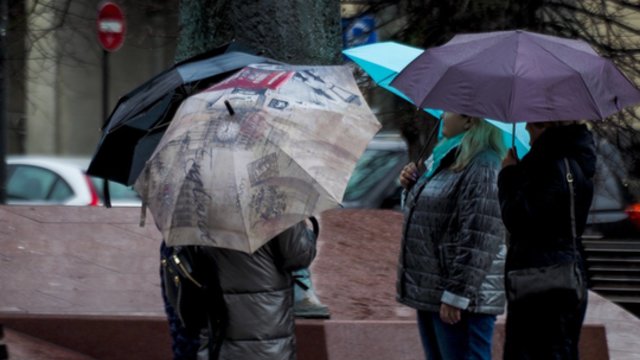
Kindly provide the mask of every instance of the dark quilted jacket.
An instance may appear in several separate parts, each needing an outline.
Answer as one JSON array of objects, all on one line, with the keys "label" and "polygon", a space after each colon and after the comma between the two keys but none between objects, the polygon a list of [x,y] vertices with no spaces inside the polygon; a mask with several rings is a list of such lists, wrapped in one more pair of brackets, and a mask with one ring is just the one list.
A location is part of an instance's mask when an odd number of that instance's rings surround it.
[{"label": "dark quilted jacket", "polygon": [[295,329],[293,307],[293,283],[291,271],[309,266],[316,253],[315,243],[304,231],[304,223],[300,223],[282,233],[251,255],[238,251],[211,247],[208,254],[214,258],[218,268],[219,279],[225,303],[228,325],[225,329],[219,359],[268,360],[296,360],[295,339]]},{"label": "dark quilted jacket", "polygon": [[[499,156],[494,152],[486,150],[477,155],[463,171],[453,172],[446,167],[453,161],[454,150],[443,162],[439,171],[425,185],[416,199],[415,194],[422,188],[420,180],[409,193],[405,207],[405,225],[398,270],[397,301],[416,309],[438,312],[442,301],[474,313],[493,314],[502,314],[505,305],[503,278],[504,260],[506,251],[504,242],[505,232],[501,219],[498,197],[497,178],[500,166]],[[415,200],[414,210],[410,209]]]}]

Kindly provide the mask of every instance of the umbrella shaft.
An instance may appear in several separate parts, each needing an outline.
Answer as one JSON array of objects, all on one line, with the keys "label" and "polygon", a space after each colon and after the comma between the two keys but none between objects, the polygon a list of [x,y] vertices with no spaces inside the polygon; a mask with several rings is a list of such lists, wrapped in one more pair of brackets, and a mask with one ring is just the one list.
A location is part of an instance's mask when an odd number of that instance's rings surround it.
[{"label": "umbrella shaft", "polygon": [[436,134],[440,126],[441,119],[438,119],[437,123],[431,131],[427,140],[427,141],[421,150],[415,162],[417,166],[418,165],[419,165],[422,159],[425,155],[429,146]]}]

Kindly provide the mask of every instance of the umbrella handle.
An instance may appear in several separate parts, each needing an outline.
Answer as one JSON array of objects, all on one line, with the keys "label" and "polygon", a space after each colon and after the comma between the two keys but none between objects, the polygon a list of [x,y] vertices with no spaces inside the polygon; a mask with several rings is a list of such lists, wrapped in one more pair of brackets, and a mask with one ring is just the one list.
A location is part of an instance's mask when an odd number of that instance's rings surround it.
[{"label": "umbrella handle", "polygon": [[516,122],[512,123],[512,142],[511,147],[515,156],[516,163],[520,162],[519,161],[519,159],[516,146],[515,144],[516,136]]},{"label": "umbrella handle", "polygon": [[312,216],[310,218],[309,216],[309,221],[312,223],[313,231],[316,236],[316,238],[319,237],[319,233],[320,229],[319,223],[316,217]]},{"label": "umbrella handle", "polygon": [[228,100],[225,100],[224,103],[230,115],[232,116],[236,113],[235,112],[230,103]]},{"label": "umbrella handle", "polygon": [[434,127],[429,135],[429,136],[426,143],[421,150],[417,158],[414,163],[416,164],[416,167],[419,167],[421,160],[425,155],[430,144],[438,131],[440,126],[441,118],[438,118],[436,125]]}]

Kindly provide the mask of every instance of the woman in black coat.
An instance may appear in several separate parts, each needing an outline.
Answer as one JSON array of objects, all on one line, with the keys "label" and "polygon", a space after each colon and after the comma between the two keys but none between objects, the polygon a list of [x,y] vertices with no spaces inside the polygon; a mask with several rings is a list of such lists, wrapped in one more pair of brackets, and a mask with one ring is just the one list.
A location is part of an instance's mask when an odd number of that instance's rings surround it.
[{"label": "woman in black coat", "polygon": [[[527,124],[527,130],[531,136],[531,150],[519,163],[512,152],[505,158],[498,182],[503,221],[510,234],[505,270],[508,278],[509,271],[526,268],[542,267],[569,261],[575,257],[570,206],[570,189],[567,181],[565,159],[567,159],[574,179],[576,244],[580,253],[578,260],[584,280],[586,276],[580,237],[584,230],[593,195],[593,181],[596,159],[592,135],[585,125],[575,123],[546,122]],[[580,289],[582,296],[578,297],[575,292],[560,290],[551,291],[508,302],[504,359],[578,359],[578,345],[580,332],[587,306],[587,286]]]}]

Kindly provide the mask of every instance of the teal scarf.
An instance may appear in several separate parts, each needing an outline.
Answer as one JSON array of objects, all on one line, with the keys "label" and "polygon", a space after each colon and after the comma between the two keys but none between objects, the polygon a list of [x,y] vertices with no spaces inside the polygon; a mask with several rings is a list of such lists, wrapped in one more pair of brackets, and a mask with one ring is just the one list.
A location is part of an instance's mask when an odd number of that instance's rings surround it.
[{"label": "teal scarf", "polygon": [[[464,132],[451,138],[443,138],[434,148],[433,152],[424,162],[426,171],[422,175],[416,182],[416,183],[410,191],[403,190],[401,198],[401,207],[404,209],[408,196],[417,196],[417,192],[421,185],[432,178],[435,174],[443,158],[451,151],[457,148],[461,143],[465,133]],[[409,195],[412,190],[416,194]]]},{"label": "teal scarf", "polygon": [[456,148],[460,145],[465,134],[464,132],[451,138],[445,138],[441,141],[435,146],[431,155],[424,162],[425,167],[426,171],[422,176],[427,180],[431,179],[434,175],[440,164],[443,158],[452,150]]}]

